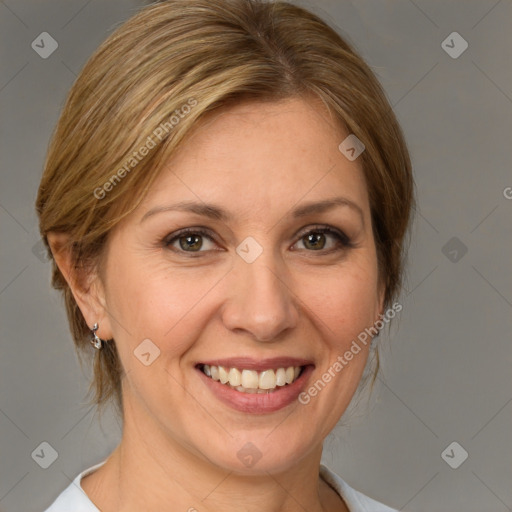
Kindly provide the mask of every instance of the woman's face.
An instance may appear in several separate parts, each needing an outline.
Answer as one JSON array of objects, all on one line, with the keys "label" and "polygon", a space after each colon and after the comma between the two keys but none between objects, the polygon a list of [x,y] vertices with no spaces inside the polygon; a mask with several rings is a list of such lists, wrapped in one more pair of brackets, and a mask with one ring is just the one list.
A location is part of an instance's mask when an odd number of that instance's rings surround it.
[{"label": "woman's face", "polygon": [[[323,440],[345,410],[359,382],[369,352],[366,345],[348,361],[344,356],[358,335],[377,320],[382,307],[368,197],[360,161],[349,161],[337,147],[349,135],[338,128],[319,104],[295,99],[277,103],[250,103],[228,109],[204,122],[181,148],[155,182],[141,205],[113,231],[109,240],[104,269],[105,328],[115,340],[124,369],[123,394],[126,433],[151,439],[148,449],[155,455],[179,452],[211,462],[231,471],[256,472],[284,470],[308,454],[317,453]],[[318,381],[316,394],[307,392]]]}]

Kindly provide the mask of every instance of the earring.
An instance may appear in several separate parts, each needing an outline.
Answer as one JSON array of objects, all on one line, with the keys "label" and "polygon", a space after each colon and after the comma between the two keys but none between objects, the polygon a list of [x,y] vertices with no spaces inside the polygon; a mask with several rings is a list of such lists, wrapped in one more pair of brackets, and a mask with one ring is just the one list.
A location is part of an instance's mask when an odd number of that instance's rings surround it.
[{"label": "earring", "polygon": [[90,340],[91,344],[98,350],[101,350],[102,346],[102,340],[97,336],[96,332],[99,328],[98,323],[95,323],[91,331],[92,335],[92,337]]}]

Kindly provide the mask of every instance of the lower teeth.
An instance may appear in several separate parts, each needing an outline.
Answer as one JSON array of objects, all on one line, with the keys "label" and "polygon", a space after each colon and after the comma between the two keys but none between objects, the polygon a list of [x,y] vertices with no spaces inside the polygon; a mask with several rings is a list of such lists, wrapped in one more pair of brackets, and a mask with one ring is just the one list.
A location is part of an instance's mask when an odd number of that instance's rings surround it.
[{"label": "lower teeth", "polygon": [[277,388],[271,389],[267,389],[267,390],[256,388],[257,389],[249,388],[245,388],[241,386],[237,386],[235,387],[229,384],[229,386],[233,389],[238,390],[236,391],[252,394],[266,394],[274,392]]}]

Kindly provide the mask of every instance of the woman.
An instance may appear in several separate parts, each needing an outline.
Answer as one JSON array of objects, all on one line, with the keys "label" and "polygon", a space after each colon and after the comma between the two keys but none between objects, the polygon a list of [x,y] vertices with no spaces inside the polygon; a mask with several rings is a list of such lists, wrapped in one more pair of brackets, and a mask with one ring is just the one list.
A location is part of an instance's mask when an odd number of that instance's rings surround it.
[{"label": "woman", "polygon": [[94,351],[94,402],[101,407],[113,401],[123,421],[122,441],[106,460],[80,474],[47,511],[235,510],[380,511],[393,510],[353,489],[320,462],[324,437],[334,428],[373,363],[378,331],[401,306],[393,302],[400,288],[404,249],[413,198],[411,166],[403,135],[375,76],[350,46],[314,14],[283,2],[269,3],[245,0],[175,0],[147,6],[110,36],[89,61],[72,88],[49,151],[37,201],[41,232],[52,253],[54,286],[63,291],[74,340],[80,352]]}]

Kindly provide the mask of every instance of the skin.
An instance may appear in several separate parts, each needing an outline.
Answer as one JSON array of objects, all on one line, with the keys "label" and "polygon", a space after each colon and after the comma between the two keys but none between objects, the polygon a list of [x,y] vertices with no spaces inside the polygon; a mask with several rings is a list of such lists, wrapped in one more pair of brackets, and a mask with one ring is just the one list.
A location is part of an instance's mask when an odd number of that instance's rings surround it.
[{"label": "skin", "polygon": [[[114,338],[126,373],[123,383],[124,423],[122,440],[103,467],[81,481],[83,489],[101,511],[179,510],[216,511],[348,510],[336,493],[318,475],[323,441],[345,411],[361,377],[369,351],[365,348],[305,406],[296,402],[280,411],[257,415],[235,411],[215,398],[194,367],[198,362],[216,358],[240,356],[259,358],[282,356],[307,358],[316,365],[307,387],[319,379],[365,327],[371,327],[383,311],[383,288],[379,280],[367,189],[359,160],[348,161],[337,148],[348,133],[335,125],[324,107],[314,100],[292,99],[275,103],[247,103],[223,110],[198,126],[162,172],[139,208],[114,229],[108,240],[101,273],[84,277],[73,274],[68,253],[59,249],[66,235],[49,236],[59,266],[67,277],[88,325],[99,323],[98,335],[104,339]],[[142,219],[150,209],[186,200],[216,204],[233,215],[227,222],[188,212],[166,211]],[[201,252],[186,252],[175,239],[170,249],[164,241],[181,228],[207,227],[213,238],[203,237]],[[290,212],[304,204],[341,196],[350,200],[360,209],[341,206],[295,219]],[[343,247],[332,234],[319,237],[325,248],[314,250],[305,235],[320,225],[342,230],[352,241],[352,247]],[[132,352],[147,337],[160,349],[160,356],[149,366],[142,365]],[[264,250],[250,265],[234,251],[247,236],[252,236]],[[261,459],[249,469],[242,464],[236,453],[249,441],[261,452]]]}]

